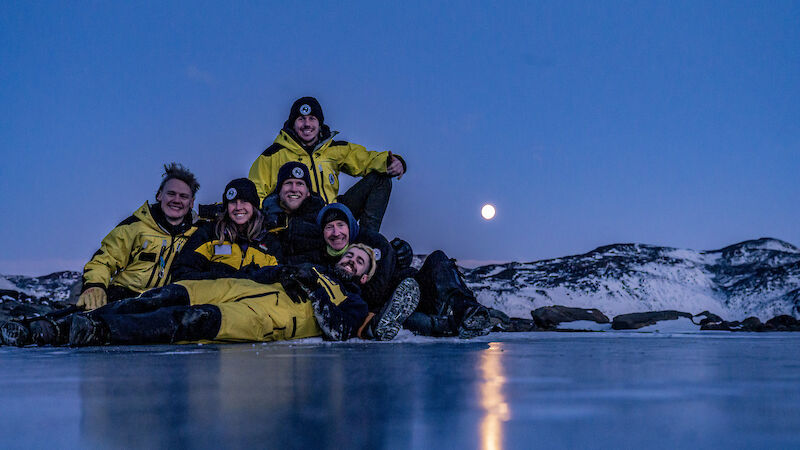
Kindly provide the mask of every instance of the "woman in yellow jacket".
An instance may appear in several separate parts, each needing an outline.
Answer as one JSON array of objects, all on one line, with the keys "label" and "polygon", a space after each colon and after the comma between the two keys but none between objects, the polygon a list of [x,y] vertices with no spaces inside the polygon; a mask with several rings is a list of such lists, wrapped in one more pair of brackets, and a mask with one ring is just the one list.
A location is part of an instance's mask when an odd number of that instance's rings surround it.
[{"label": "woman in yellow jacket", "polygon": [[245,267],[254,268],[276,265],[277,242],[274,236],[264,228],[264,217],[258,207],[259,200],[254,183],[246,178],[238,178],[228,183],[223,193],[223,214],[214,222],[204,222],[196,231],[174,263],[172,274],[174,280],[194,280],[213,279],[233,274]]}]

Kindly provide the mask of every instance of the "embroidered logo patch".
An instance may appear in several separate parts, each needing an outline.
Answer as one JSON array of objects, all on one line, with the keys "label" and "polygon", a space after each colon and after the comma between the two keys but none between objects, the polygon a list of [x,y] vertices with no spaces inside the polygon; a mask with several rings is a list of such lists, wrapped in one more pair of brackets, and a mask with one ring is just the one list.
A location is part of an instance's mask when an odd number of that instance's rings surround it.
[{"label": "embroidered logo patch", "polygon": [[293,177],[298,178],[302,178],[304,177],[304,173],[303,169],[299,167],[296,167],[292,169],[292,173]]},{"label": "embroidered logo patch", "polygon": [[309,105],[305,104],[304,104],[299,108],[299,112],[303,115],[307,115],[311,112],[311,108]]},{"label": "embroidered logo patch", "polygon": [[329,181],[331,185],[334,185],[335,183],[335,178],[333,174],[329,174]]},{"label": "embroidered logo patch", "polygon": [[377,248],[373,248],[373,252],[375,257],[376,262],[381,260],[381,253],[379,249]]},{"label": "embroidered logo patch", "polygon": [[226,196],[225,194],[227,200],[232,200],[236,197],[237,193],[237,190],[233,187],[232,187],[226,192]]}]

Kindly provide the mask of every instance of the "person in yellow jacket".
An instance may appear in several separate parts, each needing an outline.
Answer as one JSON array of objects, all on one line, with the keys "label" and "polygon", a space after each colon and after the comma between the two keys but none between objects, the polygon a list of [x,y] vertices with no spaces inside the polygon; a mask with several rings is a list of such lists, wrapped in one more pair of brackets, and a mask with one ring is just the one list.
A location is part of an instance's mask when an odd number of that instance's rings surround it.
[{"label": "person in yellow jacket", "polygon": [[252,181],[246,178],[239,178],[231,181],[226,185],[222,195],[223,214],[212,222],[202,222],[175,260],[171,271],[173,280],[196,280],[216,278],[235,273],[243,268],[258,268],[277,264],[276,256],[280,251],[278,239],[265,225],[265,218],[259,207],[259,200],[255,186]]},{"label": "person in yellow jacket", "polygon": [[375,269],[375,259],[372,249],[362,244],[353,244],[330,272],[322,266],[270,266],[238,275],[245,278],[223,278],[215,280],[187,280],[149,291],[136,299],[122,300],[88,313],[73,315],[67,330],[49,334],[51,341],[37,344],[56,344],[68,333],[70,346],[83,346],[113,344],[145,344],[205,341],[240,342],[263,342],[321,336],[329,340],[343,341],[355,336],[367,313],[367,304],[360,298],[358,286],[369,280]]},{"label": "person in yellow jacket", "polygon": [[90,310],[95,309],[111,301],[136,296],[149,289],[167,284],[170,276],[170,268],[175,257],[195,230],[192,208],[199,184],[194,174],[180,164],[172,163],[164,166],[165,171],[155,197],[157,203],[152,205],[146,202],[129,217],[116,226],[102,241],[100,248],[84,267],[82,292],[75,306]]},{"label": "person in yellow jacket", "polygon": [[[332,132],[324,122],[324,116],[319,102],[314,97],[303,97],[293,102],[288,119],[272,145],[263,152],[252,165],[248,177],[255,183],[261,200],[274,191],[279,170],[286,162],[297,161],[307,166],[310,173],[311,191],[321,196],[325,203],[339,202],[345,204],[359,221],[362,229],[379,232],[391,191],[391,177],[400,177],[406,172],[406,162],[399,156],[387,151],[382,152],[368,151],[362,146],[334,138],[338,132]],[[363,178],[343,194],[339,195],[339,172]]]}]

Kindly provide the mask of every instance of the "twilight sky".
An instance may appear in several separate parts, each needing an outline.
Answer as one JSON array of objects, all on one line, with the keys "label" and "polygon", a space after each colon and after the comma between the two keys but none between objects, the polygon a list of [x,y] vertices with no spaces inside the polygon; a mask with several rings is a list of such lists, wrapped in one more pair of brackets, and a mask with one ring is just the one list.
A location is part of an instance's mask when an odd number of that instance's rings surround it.
[{"label": "twilight sky", "polygon": [[[327,122],[345,140],[403,155],[410,167],[406,177],[396,182],[382,232],[409,240],[418,254],[440,248],[462,261],[528,261],[586,252],[602,244],[633,242],[710,250],[766,235],[800,245],[800,1],[482,2],[377,1],[285,2],[34,2],[0,1],[0,190],[5,208],[0,224],[5,239],[0,252],[0,273],[40,275],[58,270],[80,270],[112,227],[154,196],[165,161],[181,161],[199,176],[198,202],[218,201],[227,180],[246,175],[252,162],[274,139],[294,99],[308,94],[320,99]],[[479,216],[485,202],[496,204],[498,217],[488,223]]]}]

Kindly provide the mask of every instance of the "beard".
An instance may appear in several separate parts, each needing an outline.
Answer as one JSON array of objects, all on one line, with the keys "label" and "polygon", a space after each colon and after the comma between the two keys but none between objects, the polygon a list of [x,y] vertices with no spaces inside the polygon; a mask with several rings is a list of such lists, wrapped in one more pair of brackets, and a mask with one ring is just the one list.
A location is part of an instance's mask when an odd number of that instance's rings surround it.
[{"label": "beard", "polygon": [[334,274],[339,280],[347,282],[354,282],[358,275],[349,272],[340,266],[336,265],[333,270]]}]

